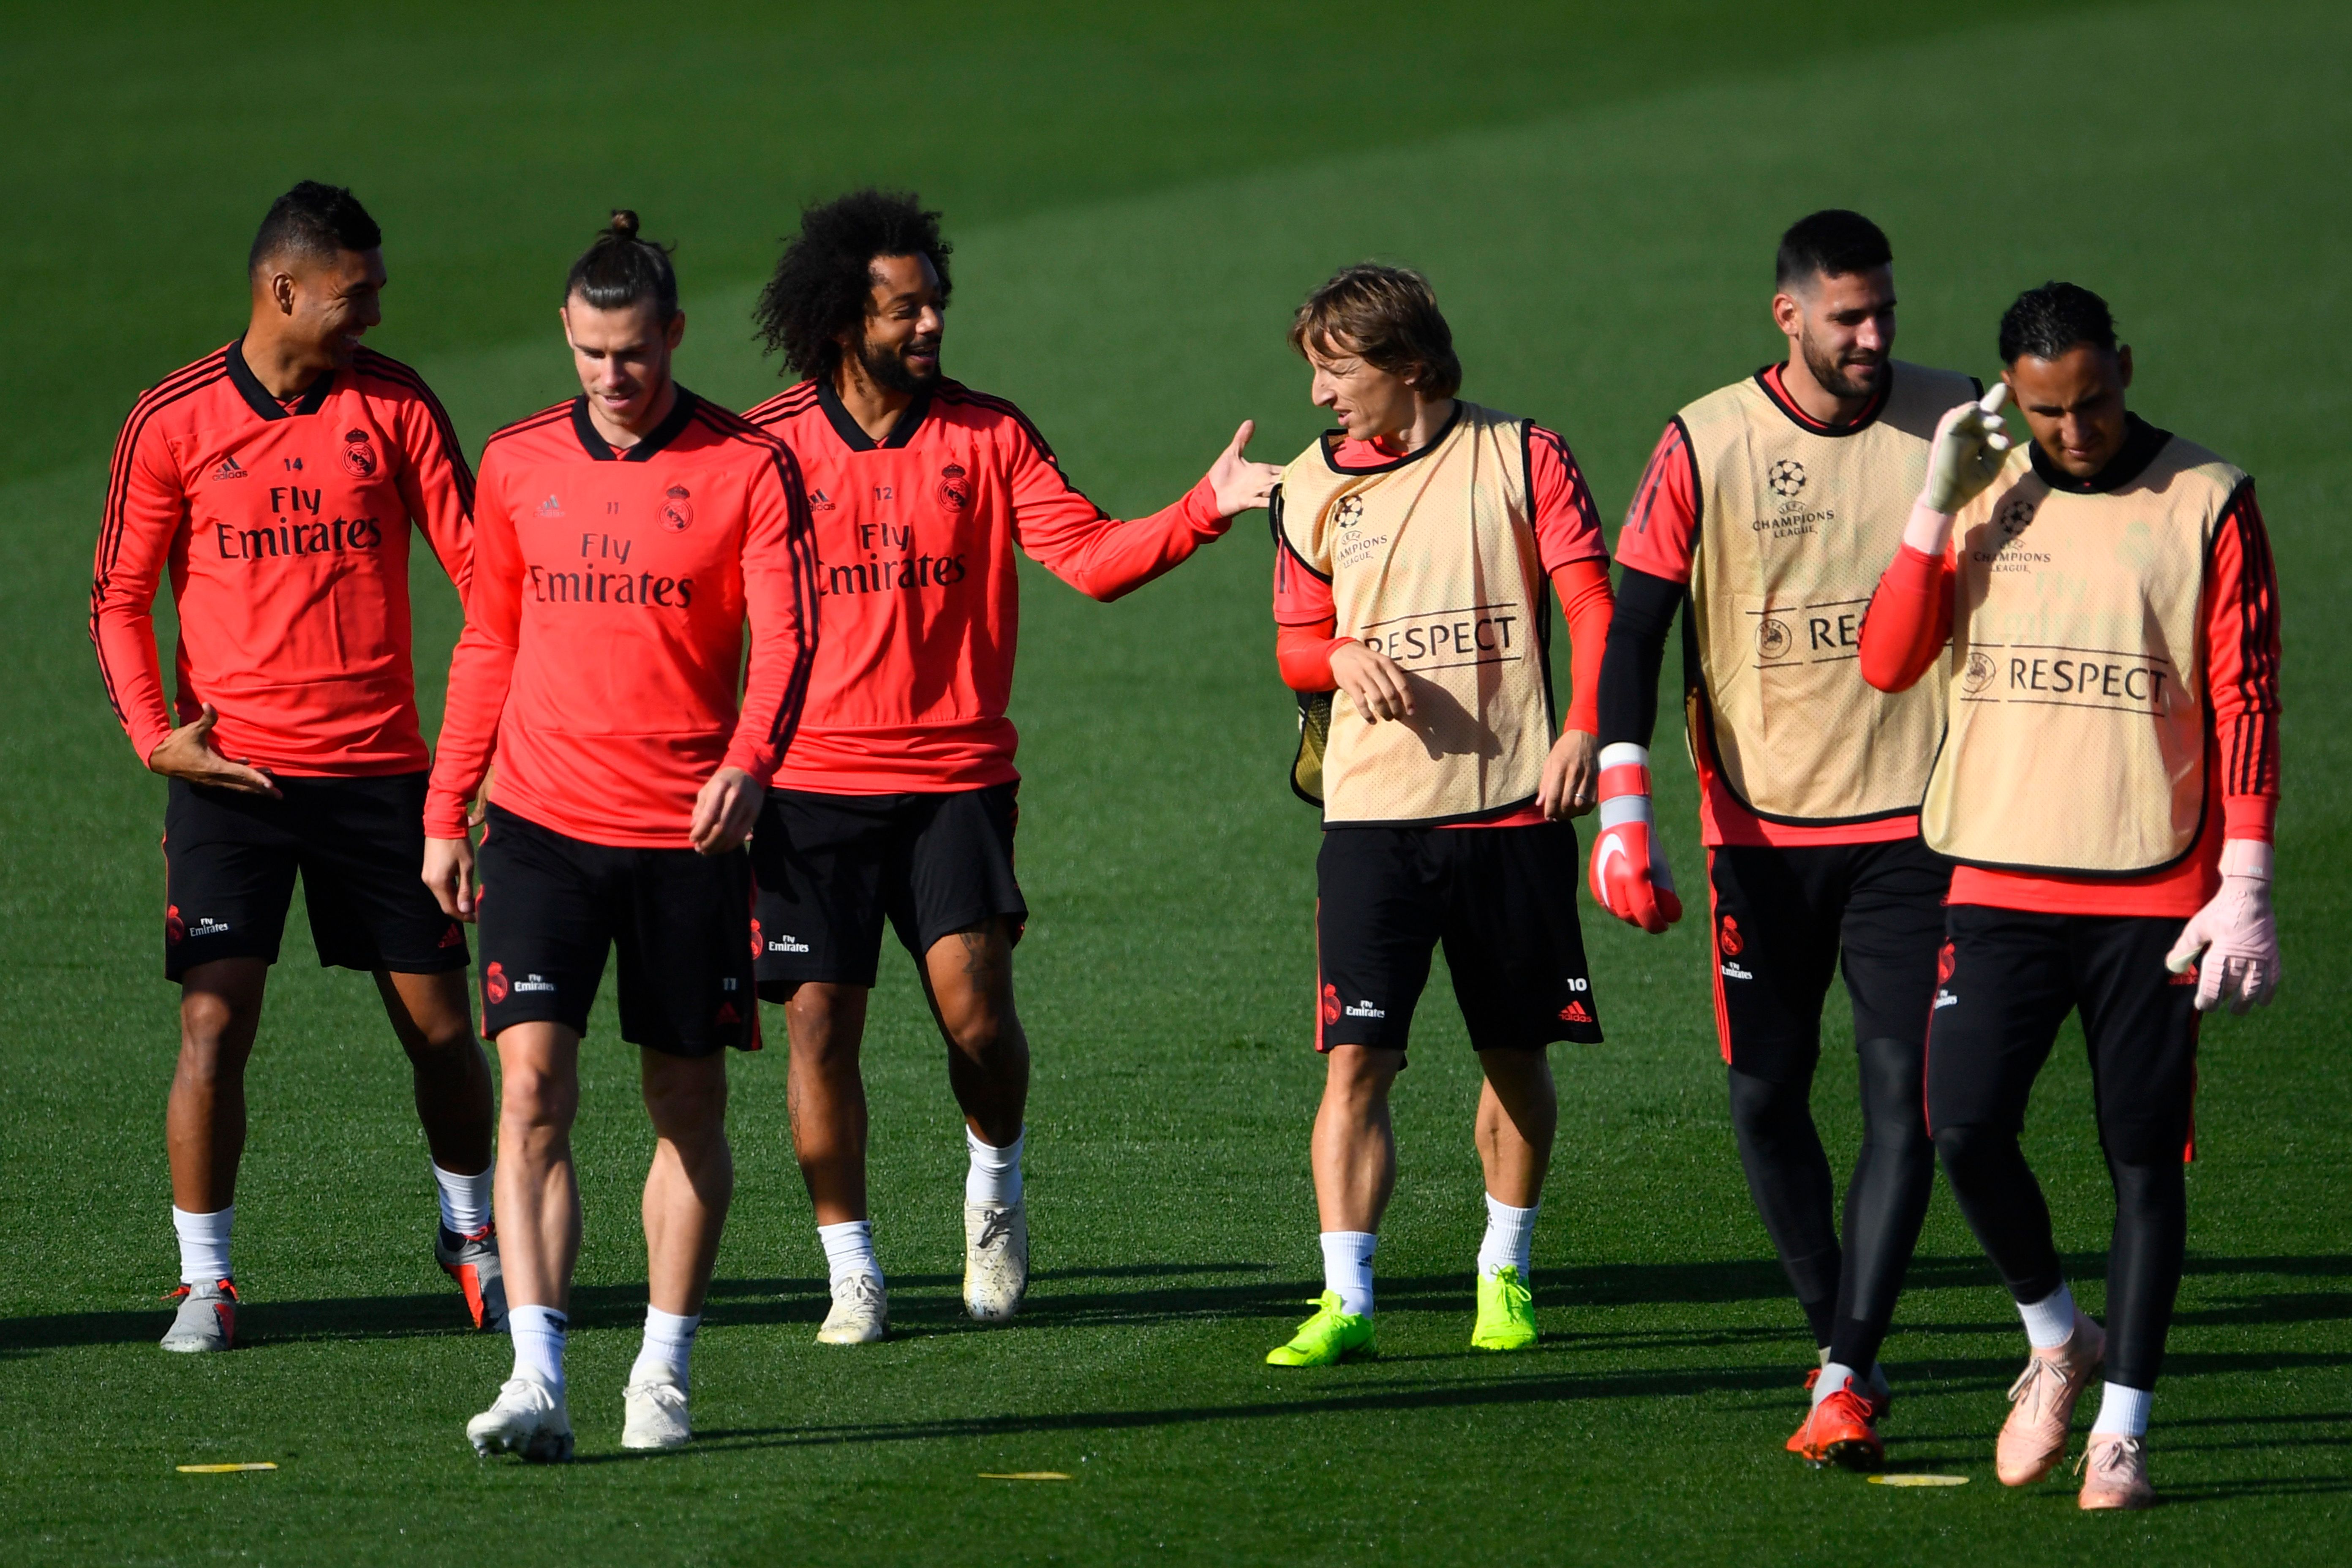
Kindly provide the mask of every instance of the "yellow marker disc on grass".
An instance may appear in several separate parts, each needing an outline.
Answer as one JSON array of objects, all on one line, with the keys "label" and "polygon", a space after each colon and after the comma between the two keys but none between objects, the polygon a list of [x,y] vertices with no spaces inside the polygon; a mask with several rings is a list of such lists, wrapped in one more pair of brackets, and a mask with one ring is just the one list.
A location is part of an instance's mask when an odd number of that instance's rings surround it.
[{"label": "yellow marker disc on grass", "polygon": [[275,1471],[278,1467],[275,1462],[241,1462],[237,1463],[200,1464],[181,1465],[175,1468],[180,1473],[197,1474],[216,1474],[263,1471]]},{"label": "yellow marker disc on grass", "polygon": [[1908,1473],[1879,1473],[1867,1477],[1870,1483],[1886,1486],[1909,1488],[1923,1487],[1954,1487],[1968,1484],[1969,1478],[1961,1476]]},{"label": "yellow marker disc on grass", "polygon": [[1023,1481],[1066,1481],[1073,1479],[1069,1474],[1052,1471],[1032,1471],[1010,1473],[979,1473],[979,1479]]}]

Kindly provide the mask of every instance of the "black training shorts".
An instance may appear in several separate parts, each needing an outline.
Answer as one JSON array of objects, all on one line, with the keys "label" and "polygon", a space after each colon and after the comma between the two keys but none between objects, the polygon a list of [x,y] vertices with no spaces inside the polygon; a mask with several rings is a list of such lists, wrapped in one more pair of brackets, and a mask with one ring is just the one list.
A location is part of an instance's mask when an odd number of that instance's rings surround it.
[{"label": "black training shorts", "polygon": [[687,848],[635,848],[595,845],[554,831],[492,804],[478,860],[482,889],[478,909],[485,1035],[493,1038],[511,1025],[555,1021],[584,1035],[609,949],[617,949],[620,1032],[625,1041],[677,1057],[698,1058],[726,1047],[758,1049],[757,1008],[753,1001],[750,867],[742,849],[712,858]]},{"label": "black training shorts", "polygon": [[1930,1129],[1979,1125],[2021,1131],[2030,1092],[2068,1012],[2080,1009],[2091,1068],[2099,1136],[2111,1159],[2146,1166],[2182,1154],[2189,1139],[2200,1016],[2193,1005],[2199,973],[2170,973],[2164,961],[2185,924],[2178,918],[2065,915],[1956,904],[1948,910],[1948,941],[1942,952],[1927,1052],[1927,1110]]},{"label": "black training shorts", "polygon": [[802,983],[875,985],[885,919],[918,963],[939,940],[1002,916],[1013,921],[1015,941],[1028,911],[1013,869],[1018,784],[1005,784],[957,792],[859,795],[771,789],[755,830],[751,850],[758,890],[755,924],[760,994],[781,1003]]},{"label": "black training shorts", "polygon": [[1603,1039],[1587,966],[1576,902],[1581,874],[1578,839],[1572,825],[1565,821],[1525,826],[1453,828],[1337,827],[1326,829],[1318,859],[1318,1049],[1346,1043],[1403,1049],[1436,944],[1442,942],[1473,1048],[1536,1048],[1559,1039],[1595,1044]]},{"label": "black training shorts", "polygon": [[195,965],[228,957],[277,961],[298,871],[320,965],[423,974],[464,969],[469,959],[463,928],[442,911],[421,879],[424,847],[422,817],[427,774],[422,772],[396,775],[279,778],[278,799],[172,780],[168,787],[163,847],[166,868],[165,974],[177,983]]},{"label": "black training shorts", "polygon": [[1786,847],[1721,846],[1708,849],[1717,1016],[1722,1056],[1735,1070],[1774,1083],[1809,1081],[1818,1060],[1822,1014],[1830,983],[1842,965],[1853,1007],[1856,1045],[1876,1038],[1923,1043],[1944,926],[1950,865],[1914,837],[1879,843]]}]

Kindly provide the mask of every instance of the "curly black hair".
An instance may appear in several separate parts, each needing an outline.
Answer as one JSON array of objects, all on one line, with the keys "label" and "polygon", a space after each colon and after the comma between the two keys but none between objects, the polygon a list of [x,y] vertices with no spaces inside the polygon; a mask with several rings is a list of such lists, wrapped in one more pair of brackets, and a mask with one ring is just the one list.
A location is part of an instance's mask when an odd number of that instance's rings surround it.
[{"label": "curly black hair", "polygon": [[862,331],[871,297],[870,266],[877,257],[928,256],[940,279],[938,304],[944,309],[950,291],[949,259],[953,247],[940,237],[939,212],[925,209],[913,193],[882,191],[869,187],[803,210],[799,234],[789,241],[752,313],[767,350],[782,353],[786,369],[810,380],[831,378],[842,359],[841,333]]}]

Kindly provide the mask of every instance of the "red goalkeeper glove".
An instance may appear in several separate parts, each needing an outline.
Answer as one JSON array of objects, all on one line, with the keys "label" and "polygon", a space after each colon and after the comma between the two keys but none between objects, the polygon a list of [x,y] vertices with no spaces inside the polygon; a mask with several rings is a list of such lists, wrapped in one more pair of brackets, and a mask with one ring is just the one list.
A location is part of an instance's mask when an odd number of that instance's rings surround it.
[{"label": "red goalkeeper glove", "polygon": [[1601,827],[1590,862],[1590,887],[1595,900],[1609,912],[1654,934],[1663,932],[1683,914],[1663,847],[1656,836],[1645,747],[1620,742],[1603,748],[1600,755],[1599,816]]}]

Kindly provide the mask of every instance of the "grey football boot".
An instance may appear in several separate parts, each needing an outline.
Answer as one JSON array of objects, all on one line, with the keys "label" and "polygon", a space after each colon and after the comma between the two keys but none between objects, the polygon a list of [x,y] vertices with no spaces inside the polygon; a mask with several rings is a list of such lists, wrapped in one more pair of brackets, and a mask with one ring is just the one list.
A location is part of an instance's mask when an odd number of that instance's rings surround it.
[{"label": "grey football boot", "polygon": [[471,1234],[461,1234],[437,1223],[434,1252],[438,1264],[462,1289],[476,1328],[488,1331],[502,1331],[506,1329],[507,1305],[494,1222]]},{"label": "grey football boot", "polygon": [[233,1347],[238,1297],[232,1279],[223,1279],[208,1284],[184,1285],[164,1299],[180,1301],[173,1322],[160,1342],[164,1350],[178,1352],[226,1352]]}]

